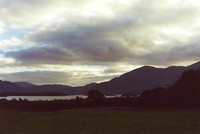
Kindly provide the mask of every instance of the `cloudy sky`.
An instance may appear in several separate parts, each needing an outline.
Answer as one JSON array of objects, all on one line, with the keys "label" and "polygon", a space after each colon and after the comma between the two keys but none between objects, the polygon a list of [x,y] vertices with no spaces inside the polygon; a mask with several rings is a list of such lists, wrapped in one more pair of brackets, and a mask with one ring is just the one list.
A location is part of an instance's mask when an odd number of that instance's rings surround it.
[{"label": "cloudy sky", "polygon": [[52,83],[57,83],[75,86],[83,85],[88,83],[105,81],[143,65],[151,65],[159,67],[164,67],[172,65],[187,65],[200,60],[200,0],[104,0],[11,0],[0,0],[0,79],[14,81],[25,81],[37,84]]}]

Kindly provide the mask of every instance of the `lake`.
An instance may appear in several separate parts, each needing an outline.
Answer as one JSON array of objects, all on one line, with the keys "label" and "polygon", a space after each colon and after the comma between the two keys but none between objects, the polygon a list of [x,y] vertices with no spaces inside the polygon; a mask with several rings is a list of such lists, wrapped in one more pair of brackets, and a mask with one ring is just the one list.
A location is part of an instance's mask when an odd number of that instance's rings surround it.
[{"label": "lake", "polygon": [[[46,100],[62,100],[69,99],[67,100],[74,99],[77,97],[77,96],[81,98],[87,98],[87,95],[67,95],[65,96],[14,96],[0,97],[0,99],[5,99],[10,100],[14,99],[19,100],[20,98],[24,100],[25,99],[29,100],[30,101]],[[106,96],[106,98],[119,97],[122,95],[115,95],[113,96]]]}]

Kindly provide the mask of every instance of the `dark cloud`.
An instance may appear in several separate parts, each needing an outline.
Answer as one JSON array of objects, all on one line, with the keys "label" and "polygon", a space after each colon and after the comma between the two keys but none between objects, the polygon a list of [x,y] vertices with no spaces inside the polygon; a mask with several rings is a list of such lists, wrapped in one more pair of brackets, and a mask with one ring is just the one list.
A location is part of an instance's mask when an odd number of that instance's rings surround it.
[{"label": "dark cloud", "polygon": [[133,19],[135,18],[130,16],[129,17],[121,16],[117,17],[117,18],[109,20],[104,20],[103,22],[92,24],[77,24],[70,26],[68,25],[70,24],[64,24],[57,26],[59,27],[52,28],[51,26],[45,29],[29,35],[28,38],[32,41],[50,45],[55,44],[71,46],[69,45],[75,45],[74,42],[84,41],[91,40],[89,41],[102,39],[117,38],[114,36],[118,35],[118,36],[123,32],[127,31],[128,28],[130,28],[139,23],[137,19]]},{"label": "dark cloud", "polygon": [[[116,62],[121,61],[127,58],[130,58],[132,54],[128,47],[119,41],[123,38],[118,32],[123,31],[123,27],[127,27],[127,23],[117,22],[116,25],[99,24],[94,26],[89,25],[79,26],[72,28],[68,29],[68,28],[64,26],[56,31],[49,31],[47,30],[36,33],[29,35],[28,39],[41,45],[40,47],[33,47],[16,51],[10,51],[5,54],[6,56],[11,57],[23,63],[36,64],[59,64],[75,62]],[[115,35],[120,38],[116,39]]]},{"label": "dark cloud", "polygon": [[30,65],[37,64],[68,64],[76,62],[82,63],[87,62],[94,62],[94,64],[97,62],[116,62],[121,61],[126,58],[131,56],[131,55],[126,48],[124,48],[119,45],[106,44],[102,44],[102,46],[94,46],[79,48],[65,48],[59,47],[61,48],[49,47],[35,47],[18,51],[11,51],[6,53],[7,58],[8,57],[12,57],[18,61],[22,62],[22,64],[32,64]]},{"label": "dark cloud", "polygon": [[64,61],[69,61],[73,60],[73,55],[67,52],[60,48],[48,47],[31,47],[33,48],[24,49],[17,51],[11,51],[6,53],[5,55],[8,57],[12,57],[17,60],[15,61],[22,62],[22,64],[31,64],[29,65],[38,64],[53,64],[57,62],[58,63],[62,63]]},{"label": "dark cloud", "polygon": [[[14,51],[8,51],[5,55],[13,58],[25,65],[30,64],[69,64],[76,63],[83,64],[83,63],[96,65],[102,63],[126,62],[127,63],[136,65],[149,64],[157,65],[166,60],[166,62],[161,64],[166,65],[172,63],[176,63],[169,57],[173,54],[177,57],[181,56],[181,54],[177,54],[172,51],[181,43],[185,46],[187,43],[192,44],[192,42],[182,41],[183,38],[186,38],[186,34],[191,27],[188,23],[188,17],[191,21],[196,19],[196,15],[197,8],[188,7],[183,4],[179,7],[175,6],[173,2],[165,1],[166,5],[172,5],[172,7],[163,5],[163,3],[158,0],[154,0],[149,3],[149,6],[144,5],[145,0],[142,1],[138,1],[122,12],[115,14],[113,18],[95,18],[84,21],[79,21],[73,24],[67,22],[57,23],[43,27],[27,35],[26,38],[27,42],[32,42],[40,46]],[[173,46],[172,49],[165,49],[167,45],[155,45],[154,41],[163,40]],[[182,29],[183,30],[183,26],[187,26],[186,31],[176,31]],[[191,16],[190,14],[195,14]]]},{"label": "dark cloud", "polygon": [[200,49],[200,45],[198,44],[189,44],[189,45],[173,47],[172,49],[164,51],[159,51],[140,56],[141,57],[136,58],[136,62],[143,64],[150,65],[161,65],[165,66],[176,65],[176,64],[185,62],[190,61],[199,61],[200,59],[200,55],[199,51]]}]

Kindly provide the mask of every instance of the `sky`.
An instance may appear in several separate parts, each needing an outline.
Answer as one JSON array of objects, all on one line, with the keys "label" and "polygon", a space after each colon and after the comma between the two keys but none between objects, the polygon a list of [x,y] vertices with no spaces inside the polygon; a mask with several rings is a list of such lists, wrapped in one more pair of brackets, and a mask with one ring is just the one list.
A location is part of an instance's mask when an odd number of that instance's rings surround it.
[{"label": "sky", "polygon": [[0,0],[0,79],[12,81],[25,81],[37,84],[62,84],[74,86],[79,86],[94,82],[100,82],[105,81],[144,65],[149,65],[159,67],[165,67],[173,65],[178,65],[185,66],[200,60],[200,0],[104,0],[11,0]]}]

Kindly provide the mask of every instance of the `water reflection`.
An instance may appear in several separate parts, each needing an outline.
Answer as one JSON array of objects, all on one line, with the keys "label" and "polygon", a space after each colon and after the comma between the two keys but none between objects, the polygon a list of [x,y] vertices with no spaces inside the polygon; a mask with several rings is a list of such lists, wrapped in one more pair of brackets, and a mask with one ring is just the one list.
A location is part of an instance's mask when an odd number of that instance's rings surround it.
[{"label": "water reflection", "polygon": [[[77,96],[81,98],[87,98],[87,95],[68,95],[64,96],[14,96],[0,97],[0,99],[5,99],[10,100],[14,99],[19,100],[20,98],[24,100],[25,99],[31,101],[46,100],[62,100],[69,99],[67,100],[74,99],[77,97]],[[105,96],[108,98],[116,97],[120,97],[122,95],[116,95],[112,96]]]}]

